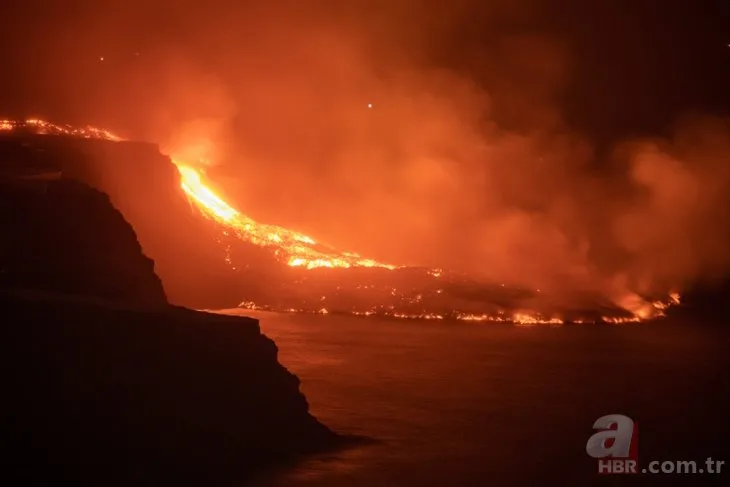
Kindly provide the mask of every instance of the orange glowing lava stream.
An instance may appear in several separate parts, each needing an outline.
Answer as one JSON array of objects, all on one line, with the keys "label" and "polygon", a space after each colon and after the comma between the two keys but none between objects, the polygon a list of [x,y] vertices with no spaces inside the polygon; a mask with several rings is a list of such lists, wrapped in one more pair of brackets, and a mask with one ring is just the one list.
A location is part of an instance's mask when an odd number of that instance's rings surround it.
[{"label": "orange glowing lava stream", "polygon": [[[273,247],[276,255],[286,259],[287,266],[309,268],[345,268],[358,267],[381,268],[391,270],[403,267],[381,263],[349,252],[340,252],[318,243],[306,235],[277,226],[259,223],[238,211],[227,203],[205,184],[200,171],[185,163],[172,159],[181,176],[181,186],[190,201],[194,202],[203,214],[231,230],[240,238],[256,245]],[[60,135],[116,141],[125,140],[106,130],[89,126],[79,127],[60,125],[37,119],[30,119],[23,121],[0,120],[0,133],[25,128],[39,134]],[[457,314],[456,318],[461,321],[486,322],[511,322],[527,326],[542,324],[560,325],[564,322],[558,317],[546,318],[537,317],[529,313],[515,313],[510,316],[480,314]],[[616,324],[639,322],[649,318],[662,316],[667,308],[680,303],[680,295],[672,292],[667,300],[647,303],[642,311],[632,311],[633,316],[625,318],[603,317],[604,322]],[[393,314],[398,318],[437,320],[443,319],[443,315],[435,314],[407,315],[403,314]],[[441,275],[441,269],[433,269],[427,273],[436,279]],[[370,312],[354,313],[369,316]]]},{"label": "orange glowing lava stream", "polygon": [[[290,266],[310,269],[322,267],[330,268],[373,267],[393,270],[398,267],[362,257],[357,254],[349,252],[340,252],[318,243],[310,237],[278,226],[259,223],[236,210],[218,196],[203,182],[200,171],[189,165],[173,159],[181,175],[181,186],[190,200],[207,216],[226,226],[240,238],[260,246],[275,246],[278,254]],[[38,134],[61,135],[119,141],[124,140],[109,131],[89,126],[77,127],[56,124],[38,119],[30,119],[23,121],[0,120],[0,131],[9,131],[26,128]]]},{"label": "orange glowing lava stream", "polygon": [[106,130],[90,126],[82,127],[75,127],[67,125],[60,125],[38,119],[28,119],[24,121],[4,120],[0,120],[0,131],[10,131],[24,128],[31,129],[37,134],[60,135],[72,136],[81,138],[98,139],[113,141],[121,141],[121,138]]},{"label": "orange glowing lava stream", "polygon": [[331,268],[374,267],[393,270],[397,267],[361,257],[354,253],[336,251],[317,243],[309,236],[277,226],[259,223],[236,210],[217,195],[203,182],[200,172],[194,168],[173,159],[181,175],[181,186],[190,199],[195,202],[204,214],[220,222],[235,232],[238,237],[260,246],[274,246],[285,259],[289,266],[311,269],[321,267]]},{"label": "orange glowing lava stream", "polygon": [[[398,267],[362,258],[355,254],[330,250],[326,252],[315,249],[316,242],[308,236],[277,226],[258,223],[234,209],[203,183],[199,170],[173,160],[181,174],[183,191],[207,214],[235,231],[239,237],[261,246],[275,245],[277,249],[283,249],[289,256],[287,264],[294,267],[301,266],[311,269],[319,267],[337,268],[362,267],[378,267],[392,270]],[[604,317],[603,322],[617,324],[634,323],[662,316],[667,308],[680,303],[679,293],[671,293],[667,301],[642,302],[643,306],[635,310],[624,308],[631,312],[634,316],[624,318],[616,317]],[[525,326],[542,324],[557,325],[563,324],[563,320],[557,317],[539,317],[527,312],[517,312],[509,316],[495,315],[457,314],[456,319],[463,321],[511,322]],[[424,314],[414,315],[395,313],[393,317],[409,319],[440,320],[444,317],[438,314]],[[434,278],[440,277],[441,269],[433,269],[427,273]],[[328,311],[324,308],[318,311],[325,315]]]}]

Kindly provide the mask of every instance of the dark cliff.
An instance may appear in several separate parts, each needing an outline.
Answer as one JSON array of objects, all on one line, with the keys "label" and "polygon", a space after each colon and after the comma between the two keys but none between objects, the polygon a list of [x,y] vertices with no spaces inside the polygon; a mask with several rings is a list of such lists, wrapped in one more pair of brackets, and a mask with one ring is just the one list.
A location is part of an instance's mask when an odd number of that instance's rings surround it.
[{"label": "dark cliff", "polygon": [[2,427],[6,456],[2,475],[8,484],[39,485],[68,481],[78,485],[147,485],[235,483],[274,461],[332,446],[338,437],[311,416],[297,378],[278,363],[276,344],[261,334],[257,320],[216,315],[168,305],[151,260],[143,254],[133,230],[104,194],[78,182],[15,174],[6,169],[0,176],[0,223],[3,227],[0,298],[3,319],[0,353],[4,361],[0,381],[3,385]]},{"label": "dark cliff", "polygon": [[3,238],[0,244],[0,285],[62,292],[123,301],[130,301],[145,305],[159,306],[167,303],[161,282],[153,270],[154,262],[144,255],[133,230],[111,203],[106,195],[79,182],[59,180],[48,183],[42,182],[0,183],[0,220],[3,226]]},{"label": "dark cliff", "polygon": [[[246,286],[256,286],[262,284],[247,281],[225,261],[225,251],[220,227],[202,216],[199,211],[191,206],[181,188],[180,174],[169,158],[161,154],[156,145],[138,142],[120,142],[34,134],[0,135],[0,170],[11,167],[14,172],[58,172],[63,179],[83,182],[107,194],[112,203],[132,226],[146,255],[155,262],[155,271],[162,281],[168,300],[175,304],[198,308],[232,307],[238,304]],[[267,253],[259,252],[252,246],[247,246],[247,262],[258,262],[273,258]]]}]

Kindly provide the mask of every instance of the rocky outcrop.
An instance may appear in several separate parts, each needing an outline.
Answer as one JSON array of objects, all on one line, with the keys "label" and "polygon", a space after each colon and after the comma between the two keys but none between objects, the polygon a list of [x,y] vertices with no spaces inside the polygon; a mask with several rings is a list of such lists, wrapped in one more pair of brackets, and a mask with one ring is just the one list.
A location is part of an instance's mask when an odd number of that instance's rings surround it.
[{"label": "rocky outcrop", "polygon": [[183,485],[237,484],[264,466],[291,456],[330,447],[339,441],[337,436],[311,416],[297,379],[278,362],[276,344],[261,334],[257,320],[204,313],[169,305],[150,259],[144,255],[133,230],[104,194],[80,182],[24,174],[17,177],[7,170],[0,179],[0,224],[3,228],[1,255],[0,308],[3,314],[0,335],[0,356],[4,361],[0,374],[4,398],[0,406],[5,467],[0,475],[7,485]]},{"label": "rocky outcrop", "polygon": [[106,195],[79,182],[60,180],[27,181],[23,178],[13,181],[6,178],[0,185],[0,221],[3,227],[3,238],[0,244],[0,286],[38,289],[76,294],[153,306],[164,306],[167,302],[160,279],[155,274],[153,261],[144,255],[133,230],[118,210],[113,207]]},{"label": "rocky outcrop", "polygon": [[276,344],[261,334],[256,320],[201,313],[181,308],[136,310],[75,301],[55,296],[9,293],[0,293],[0,305],[4,314],[0,351],[7,365],[2,368],[4,435],[6,469],[0,476],[20,475],[24,485],[49,485],[64,480],[76,485],[217,485],[223,481],[232,485],[273,462],[334,445],[337,437],[310,415],[297,378],[278,363]]}]

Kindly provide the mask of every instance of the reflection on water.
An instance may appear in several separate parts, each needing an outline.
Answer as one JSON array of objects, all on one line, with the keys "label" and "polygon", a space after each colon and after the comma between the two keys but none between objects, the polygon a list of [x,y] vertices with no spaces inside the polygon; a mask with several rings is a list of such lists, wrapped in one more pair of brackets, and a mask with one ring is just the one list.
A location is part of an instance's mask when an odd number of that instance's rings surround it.
[{"label": "reflection on water", "polygon": [[[671,326],[662,324],[627,327],[546,327],[518,328],[507,325],[482,325],[402,322],[331,316],[245,313],[260,318],[262,330],[278,343],[282,363],[300,377],[313,414],[336,431],[370,437],[374,442],[305,460],[257,479],[254,486],[405,486],[538,485],[553,477],[575,485],[590,485],[596,480],[595,463],[583,450],[595,418],[615,411],[632,416],[642,425],[642,457],[720,456],[721,440],[729,434],[725,412],[730,406],[727,390],[725,351],[730,343],[726,330]],[[677,452],[671,449],[685,443],[698,451]],[[701,418],[691,424],[676,418]]]}]

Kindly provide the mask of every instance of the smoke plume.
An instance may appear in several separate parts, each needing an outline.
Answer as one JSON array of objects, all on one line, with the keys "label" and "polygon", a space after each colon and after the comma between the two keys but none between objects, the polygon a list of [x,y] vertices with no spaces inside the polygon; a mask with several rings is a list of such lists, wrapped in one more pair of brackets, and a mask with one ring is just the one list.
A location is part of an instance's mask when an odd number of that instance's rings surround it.
[{"label": "smoke plume", "polygon": [[[76,49],[77,62],[54,63],[44,68],[44,75],[58,80],[58,89],[77,102],[75,115],[106,121],[126,134],[160,142],[163,149],[186,161],[205,159],[211,177],[233,204],[253,218],[299,230],[320,240],[385,262],[455,268],[497,281],[571,295],[598,290],[614,301],[630,300],[633,294],[663,293],[727,273],[730,241],[730,126],[725,119],[697,116],[678,121],[670,137],[622,140],[609,151],[596,149],[591,137],[566,119],[563,102],[574,72],[573,45],[539,20],[546,14],[547,2],[410,1],[403,2],[254,2],[246,7],[213,2],[152,6],[127,2],[96,6],[73,25],[50,34],[61,47],[49,48],[60,59],[62,49]],[[93,71],[96,83],[79,88],[73,73]]]}]

